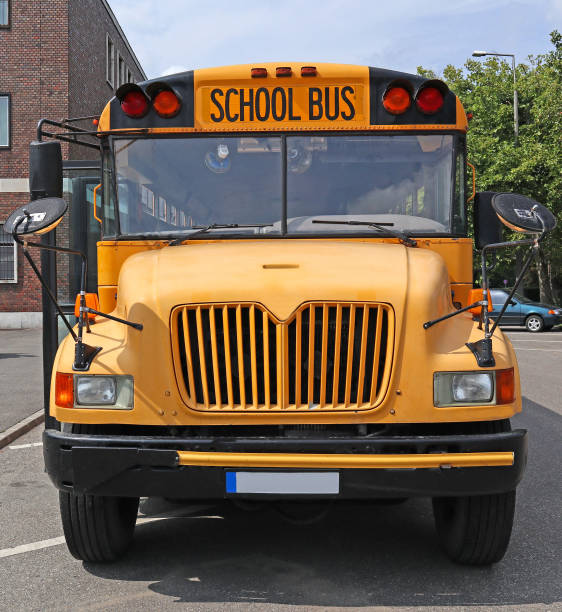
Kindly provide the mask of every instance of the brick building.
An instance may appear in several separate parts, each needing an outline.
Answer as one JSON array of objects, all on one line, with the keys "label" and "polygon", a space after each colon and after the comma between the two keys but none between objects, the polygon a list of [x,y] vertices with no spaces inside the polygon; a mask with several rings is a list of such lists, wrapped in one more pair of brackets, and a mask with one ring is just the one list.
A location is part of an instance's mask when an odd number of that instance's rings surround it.
[{"label": "brick building", "polygon": [[[28,327],[41,325],[41,294],[39,283],[28,264],[14,246],[11,237],[2,232],[2,224],[12,209],[29,201],[28,164],[29,142],[35,139],[38,120],[43,117],[58,120],[99,114],[121,83],[145,80],[146,76],[106,0],[0,0],[0,327]],[[83,159],[89,156],[79,146],[62,144],[66,168],[72,167],[71,159]],[[89,121],[84,127],[92,127]]]}]

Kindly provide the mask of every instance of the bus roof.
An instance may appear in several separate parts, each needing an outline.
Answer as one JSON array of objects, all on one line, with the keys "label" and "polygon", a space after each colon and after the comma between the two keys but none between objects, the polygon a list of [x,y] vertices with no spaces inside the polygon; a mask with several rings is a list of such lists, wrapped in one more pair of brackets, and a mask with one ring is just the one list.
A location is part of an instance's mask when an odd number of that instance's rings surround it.
[{"label": "bus roof", "polygon": [[[321,63],[278,62],[240,65],[194,70],[149,80],[136,84],[129,83],[121,86],[105,108],[100,118],[98,129],[103,132],[140,130],[140,133],[217,132],[265,132],[338,130],[385,131],[410,130],[466,132],[467,126],[466,114],[459,100],[442,81],[390,70],[365,66]],[[172,107],[158,102],[172,102]]]}]

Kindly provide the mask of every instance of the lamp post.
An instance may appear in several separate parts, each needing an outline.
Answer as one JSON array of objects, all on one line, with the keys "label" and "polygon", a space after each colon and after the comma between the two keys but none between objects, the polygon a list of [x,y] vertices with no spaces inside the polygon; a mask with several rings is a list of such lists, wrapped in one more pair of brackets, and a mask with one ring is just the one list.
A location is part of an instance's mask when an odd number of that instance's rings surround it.
[{"label": "lamp post", "polygon": [[490,52],[475,50],[472,54],[472,56],[477,57],[481,57],[489,55],[507,57],[511,57],[512,59],[513,80],[514,92],[513,98],[514,102],[514,128],[515,144],[518,144],[519,121],[518,114],[518,96],[516,86],[516,74],[515,55],[502,53]]}]

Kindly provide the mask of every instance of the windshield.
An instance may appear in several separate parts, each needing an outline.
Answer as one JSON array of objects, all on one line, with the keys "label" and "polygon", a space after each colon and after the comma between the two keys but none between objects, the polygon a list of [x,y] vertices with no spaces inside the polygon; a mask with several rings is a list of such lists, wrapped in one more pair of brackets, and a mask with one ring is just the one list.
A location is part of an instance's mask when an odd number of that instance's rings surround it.
[{"label": "windshield", "polygon": [[[452,135],[343,135],[332,136],[305,136],[121,139],[115,141],[115,161],[120,233],[124,235],[163,236],[181,234],[212,225],[231,227],[212,227],[209,234],[348,234],[385,233],[382,229],[368,226],[369,221],[416,236],[457,232],[464,223],[464,185],[453,185],[454,140]],[[327,223],[321,221],[360,221],[362,225]],[[464,173],[457,172],[457,182],[464,182]]]}]

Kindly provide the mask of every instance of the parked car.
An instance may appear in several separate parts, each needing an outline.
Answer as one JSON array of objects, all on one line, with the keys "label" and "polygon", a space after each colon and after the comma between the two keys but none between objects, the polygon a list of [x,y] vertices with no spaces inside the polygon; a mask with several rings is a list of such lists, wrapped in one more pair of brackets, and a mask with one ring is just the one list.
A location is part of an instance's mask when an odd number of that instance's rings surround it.
[{"label": "parked car", "polygon": [[[555,325],[562,323],[562,309],[554,306],[532,301],[516,292],[510,302],[502,318],[500,326],[525,326],[529,332],[536,332],[547,331]],[[490,289],[493,309],[490,315],[492,319],[499,314],[509,295],[508,291],[501,289]]]}]

